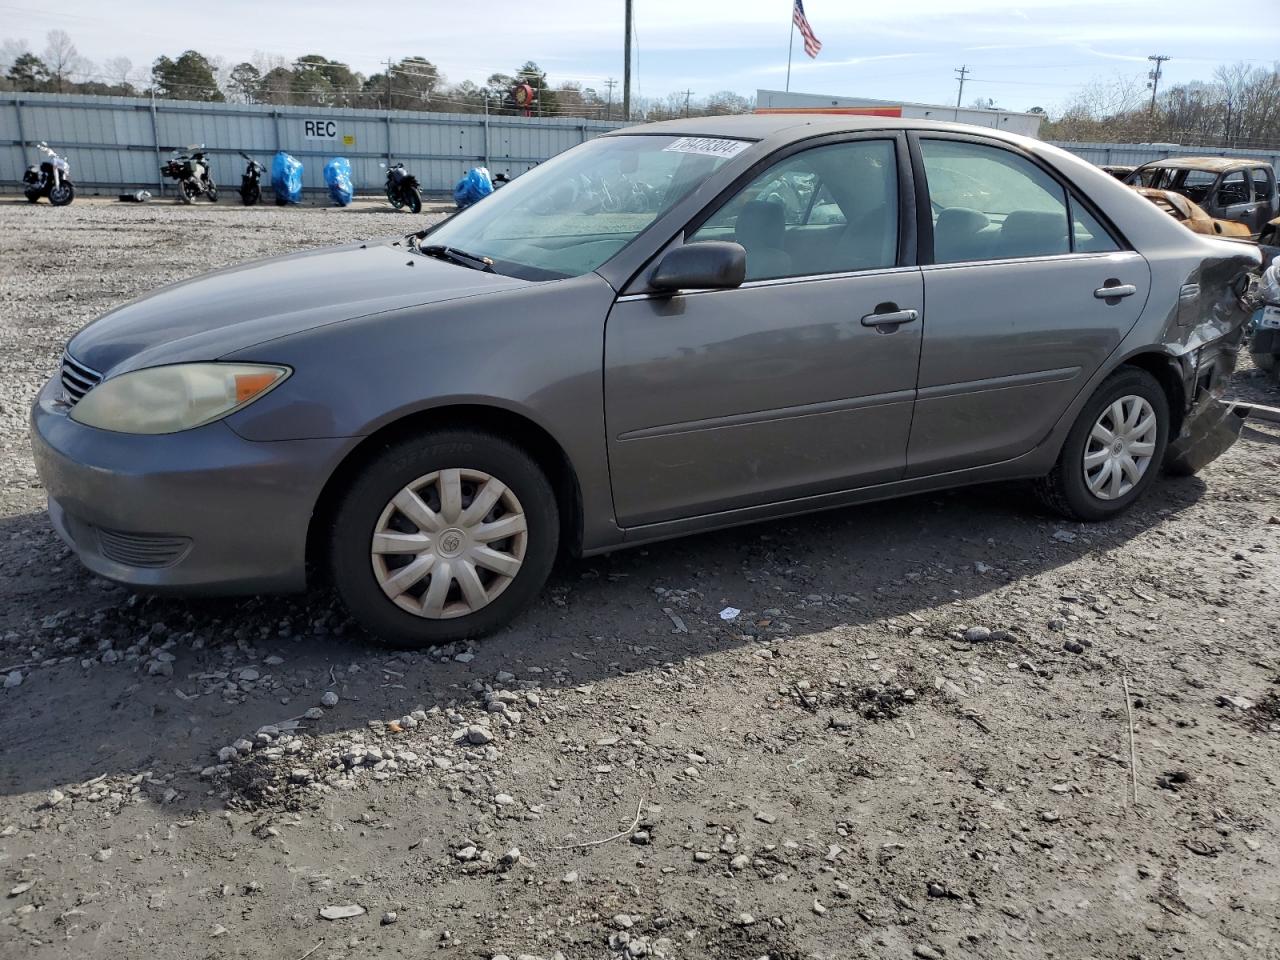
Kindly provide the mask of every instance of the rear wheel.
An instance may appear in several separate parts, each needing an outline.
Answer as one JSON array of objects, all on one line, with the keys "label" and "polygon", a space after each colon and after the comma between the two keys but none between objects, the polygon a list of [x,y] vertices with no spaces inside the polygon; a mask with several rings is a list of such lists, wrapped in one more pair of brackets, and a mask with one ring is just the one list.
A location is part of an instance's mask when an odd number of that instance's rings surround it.
[{"label": "rear wheel", "polygon": [[1127,366],[1108,377],[1086,405],[1068,435],[1053,471],[1037,484],[1037,492],[1048,506],[1068,517],[1086,521],[1106,520],[1123,512],[1139,499],[1155,480],[1167,448],[1170,417],[1167,397],[1159,383],[1145,371]]},{"label": "rear wheel", "polygon": [[554,492],[542,471],[524,451],[498,435],[443,429],[389,446],[363,467],[337,507],[330,544],[330,565],[335,585],[352,615],[372,634],[395,647],[416,648],[479,636],[501,627],[534,598],[546,580],[558,551],[559,517]]},{"label": "rear wheel", "polygon": [[209,181],[206,186],[206,195],[211,202],[217,202],[218,198],[218,190],[216,185],[211,181]]},{"label": "rear wheel", "polygon": [[24,192],[27,200],[31,203],[37,203],[43,194],[38,190],[26,190]]}]

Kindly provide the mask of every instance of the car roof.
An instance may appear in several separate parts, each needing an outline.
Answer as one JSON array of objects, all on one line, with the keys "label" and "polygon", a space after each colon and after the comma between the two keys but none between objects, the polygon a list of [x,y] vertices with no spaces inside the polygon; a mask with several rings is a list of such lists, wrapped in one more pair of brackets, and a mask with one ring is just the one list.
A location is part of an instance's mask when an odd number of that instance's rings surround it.
[{"label": "car roof", "polygon": [[1226,157],[1172,157],[1143,163],[1139,169],[1191,169],[1219,173],[1270,165],[1264,160],[1254,160]]},{"label": "car roof", "polygon": [[1039,143],[992,128],[966,124],[864,115],[826,115],[771,113],[716,116],[681,119],[634,125],[610,131],[606,136],[633,135],[657,135],[717,137],[785,143],[828,134],[874,131],[922,130],[982,135],[1019,143]]}]

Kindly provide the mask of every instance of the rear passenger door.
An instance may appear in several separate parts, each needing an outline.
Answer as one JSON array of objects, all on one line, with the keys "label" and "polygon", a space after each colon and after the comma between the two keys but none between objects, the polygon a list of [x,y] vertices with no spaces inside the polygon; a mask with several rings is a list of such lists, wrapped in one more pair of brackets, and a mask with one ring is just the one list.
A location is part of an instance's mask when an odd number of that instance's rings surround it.
[{"label": "rear passenger door", "polygon": [[1255,224],[1255,206],[1252,195],[1252,186],[1245,170],[1241,169],[1224,174],[1219,181],[1214,193],[1213,202],[1209,212],[1216,217],[1246,224],[1255,232],[1259,229]]},{"label": "rear passenger door", "polygon": [[916,407],[908,446],[907,477],[917,477],[1011,460],[1031,451],[1044,438],[1078,392],[1138,319],[1149,292],[1150,272],[1143,257],[1123,247],[1118,237],[1048,169],[1007,143],[955,135],[931,134],[912,136],[913,159],[925,182],[923,203],[931,230],[922,229],[921,245],[926,309]]}]

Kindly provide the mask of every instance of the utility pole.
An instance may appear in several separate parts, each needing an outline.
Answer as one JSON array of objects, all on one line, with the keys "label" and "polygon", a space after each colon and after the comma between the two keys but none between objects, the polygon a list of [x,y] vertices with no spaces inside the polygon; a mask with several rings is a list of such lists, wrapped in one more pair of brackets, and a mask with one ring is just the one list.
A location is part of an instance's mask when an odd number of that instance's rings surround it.
[{"label": "utility pole", "polygon": [[956,109],[953,119],[958,121],[958,113],[961,105],[963,94],[963,88],[969,71],[966,64],[961,66],[963,67],[953,70],[957,74],[959,85],[959,89],[956,104]]},{"label": "utility pole", "polygon": [[606,119],[611,121],[612,117],[612,107],[613,91],[617,83],[616,79],[608,78],[605,82],[608,92]]},{"label": "utility pole", "polygon": [[1152,90],[1150,109],[1150,115],[1154,117],[1156,108],[1158,87],[1162,74],[1162,64],[1172,58],[1165,55],[1151,55],[1147,59],[1155,63],[1155,68],[1149,74],[1150,86]]},{"label": "utility pole", "polygon": [[690,99],[693,92],[689,89],[684,90],[685,98],[684,117],[689,117],[690,113]]},{"label": "utility pole", "polygon": [[387,110],[391,110],[392,98],[392,61],[389,57],[386,62],[387,70],[386,74],[387,78]]},{"label": "utility pole", "polygon": [[633,21],[632,0],[624,0],[625,9],[624,50],[623,111],[623,121],[629,121],[631,117],[631,69],[632,47],[632,25]]}]

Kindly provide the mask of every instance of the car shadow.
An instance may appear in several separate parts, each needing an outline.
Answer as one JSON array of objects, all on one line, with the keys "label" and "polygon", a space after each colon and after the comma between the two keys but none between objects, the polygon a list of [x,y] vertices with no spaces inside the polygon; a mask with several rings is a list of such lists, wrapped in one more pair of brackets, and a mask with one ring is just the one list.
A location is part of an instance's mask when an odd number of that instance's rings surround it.
[{"label": "car shadow", "polygon": [[[9,761],[0,765],[0,795],[30,794],[108,774],[174,775],[197,807],[209,786],[196,776],[220,748],[266,724],[300,716],[330,689],[343,700],[308,728],[321,732],[364,729],[370,719],[392,719],[415,709],[469,702],[468,686],[504,670],[549,686],[578,686],[748,645],[758,638],[849,630],[906,617],[903,633],[922,623],[933,637],[957,626],[943,608],[1122,545],[1193,506],[1206,491],[1202,480],[1166,478],[1135,510],[1112,522],[1087,526],[1046,515],[1021,485],[1000,485],[923,495],[702,535],[598,557],[560,562],[539,602],[504,631],[473,645],[474,659],[466,663],[381,647],[351,624],[330,592],[319,589],[294,597],[187,599],[135,593],[88,574],[52,532],[43,514],[31,513],[0,520],[0,637],[7,637],[4,668],[24,671],[22,685],[0,691],[0,742]],[[151,650],[172,638],[173,676],[151,675],[139,660],[102,663],[100,648]],[[729,606],[742,612],[729,623],[719,616]],[[244,688],[232,697],[220,692],[228,685]]]}]

